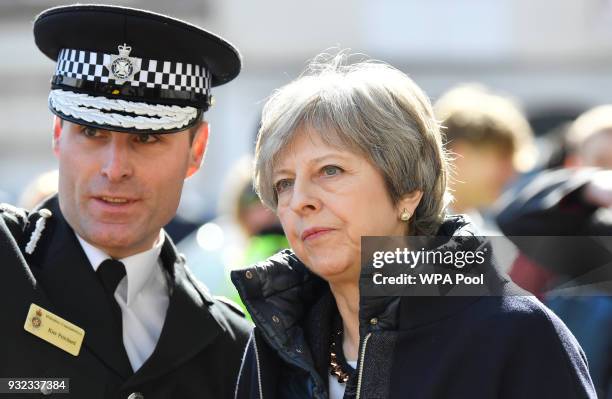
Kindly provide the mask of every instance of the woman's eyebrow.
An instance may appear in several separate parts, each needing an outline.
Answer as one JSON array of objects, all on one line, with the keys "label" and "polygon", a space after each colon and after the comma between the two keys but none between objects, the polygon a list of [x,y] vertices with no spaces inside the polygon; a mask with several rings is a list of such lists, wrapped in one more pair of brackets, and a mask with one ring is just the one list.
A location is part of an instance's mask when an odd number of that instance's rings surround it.
[{"label": "woman's eyebrow", "polygon": [[[310,164],[317,164],[322,162],[331,158],[340,158],[347,159],[347,158],[344,154],[340,153],[330,153],[308,160],[307,163]],[[285,174],[291,174],[292,172],[293,171],[287,168],[283,168],[281,169],[273,169],[272,176],[280,175]]]},{"label": "woman's eyebrow", "polygon": [[340,158],[345,159],[347,158],[344,154],[337,152],[339,153],[331,153],[315,158],[311,159],[309,162],[314,164],[319,163],[331,158]]}]

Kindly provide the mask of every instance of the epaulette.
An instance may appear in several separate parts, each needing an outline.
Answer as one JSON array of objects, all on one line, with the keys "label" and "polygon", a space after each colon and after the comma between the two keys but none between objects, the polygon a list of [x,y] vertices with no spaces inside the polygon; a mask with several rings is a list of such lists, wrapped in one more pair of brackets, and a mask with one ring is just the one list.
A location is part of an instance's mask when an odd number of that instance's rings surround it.
[{"label": "epaulette", "polygon": [[0,203],[0,216],[4,219],[6,224],[14,238],[18,242],[20,242],[26,228],[28,224],[28,216],[27,211],[21,208],[16,207],[10,204],[4,203]]},{"label": "epaulette", "polygon": [[246,317],[246,316],[242,308],[235,302],[228,298],[224,296],[221,296],[215,295],[214,298],[225,305],[231,310],[235,313],[242,317]]}]

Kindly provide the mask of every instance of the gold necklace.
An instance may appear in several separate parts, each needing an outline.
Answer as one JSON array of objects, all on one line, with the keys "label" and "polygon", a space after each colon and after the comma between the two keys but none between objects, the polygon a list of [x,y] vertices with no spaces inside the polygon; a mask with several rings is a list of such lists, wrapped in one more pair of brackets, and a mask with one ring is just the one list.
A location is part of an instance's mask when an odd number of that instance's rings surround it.
[{"label": "gold necklace", "polygon": [[332,336],[330,347],[330,374],[336,377],[339,383],[345,384],[351,375],[352,374],[346,371],[342,366],[342,362],[339,358],[337,354],[337,347],[336,339],[341,341],[342,333],[342,329],[334,334]]}]

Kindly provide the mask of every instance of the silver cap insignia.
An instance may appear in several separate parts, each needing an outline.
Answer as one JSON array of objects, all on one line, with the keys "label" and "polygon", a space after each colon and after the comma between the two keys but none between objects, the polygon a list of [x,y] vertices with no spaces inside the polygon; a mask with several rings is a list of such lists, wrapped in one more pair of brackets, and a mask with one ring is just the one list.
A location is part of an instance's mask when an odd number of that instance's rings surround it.
[{"label": "silver cap insignia", "polygon": [[129,55],[132,49],[131,47],[124,43],[124,44],[118,46],[119,55],[112,55],[109,63],[105,65],[118,84],[122,84],[127,80],[131,80],[132,78],[140,69],[141,59],[130,57]]}]

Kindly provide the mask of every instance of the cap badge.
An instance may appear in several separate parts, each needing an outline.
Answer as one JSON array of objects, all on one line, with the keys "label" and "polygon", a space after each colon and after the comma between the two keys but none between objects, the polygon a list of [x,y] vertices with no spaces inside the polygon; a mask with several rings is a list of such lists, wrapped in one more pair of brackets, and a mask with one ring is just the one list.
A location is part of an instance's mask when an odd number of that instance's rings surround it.
[{"label": "cap badge", "polygon": [[140,59],[131,57],[129,55],[132,49],[131,47],[124,43],[123,45],[119,45],[118,48],[119,55],[111,55],[110,63],[105,65],[117,82],[118,84],[122,84],[127,80],[131,80],[132,76],[140,70]]}]

